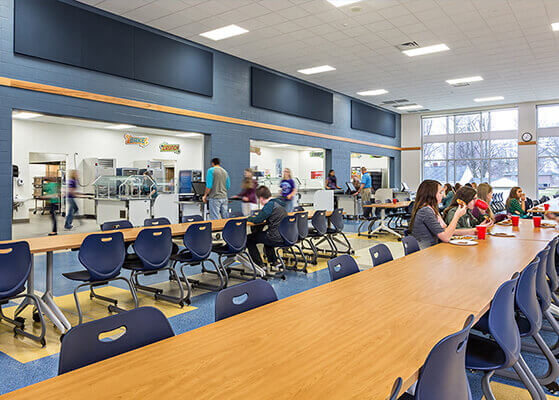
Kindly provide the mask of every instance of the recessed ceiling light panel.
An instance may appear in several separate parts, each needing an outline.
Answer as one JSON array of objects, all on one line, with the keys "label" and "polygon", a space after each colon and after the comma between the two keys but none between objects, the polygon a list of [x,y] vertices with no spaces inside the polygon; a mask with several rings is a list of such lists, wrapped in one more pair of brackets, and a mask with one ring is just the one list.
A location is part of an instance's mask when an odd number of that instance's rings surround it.
[{"label": "recessed ceiling light panel", "polygon": [[199,35],[216,41],[236,36],[249,32],[249,31],[243,28],[233,24],[227,26],[210,31],[201,34]]},{"label": "recessed ceiling light panel", "polygon": [[356,3],[360,2],[362,0],[326,0],[330,3],[336,7],[340,7]]},{"label": "recessed ceiling light panel", "polygon": [[401,110],[413,110],[422,109],[423,107],[422,105],[414,104],[416,105],[411,105],[399,106],[395,107],[396,109]]},{"label": "recessed ceiling light panel", "polygon": [[450,50],[448,46],[445,44],[438,44],[436,45],[421,47],[417,48],[408,50],[403,50],[402,52],[410,57],[418,56]]},{"label": "recessed ceiling light panel", "polygon": [[121,130],[134,128],[137,126],[125,124],[117,124],[115,125],[111,125],[106,127],[106,129],[119,130]]},{"label": "recessed ceiling light panel", "polygon": [[320,73],[327,72],[335,70],[335,68],[331,66],[327,65],[324,65],[320,66],[303,69],[298,70],[298,72],[307,75]]},{"label": "recessed ceiling light panel", "polygon": [[555,22],[557,23],[552,23],[551,26],[553,31],[559,31],[559,22]]},{"label": "recessed ceiling light panel", "polygon": [[491,96],[493,97],[475,98],[474,101],[477,102],[487,102],[503,100],[505,98],[502,96]]},{"label": "recessed ceiling light panel", "polygon": [[469,77],[453,79],[446,80],[447,83],[451,85],[456,85],[461,84],[474,82],[483,81],[483,78],[480,76],[473,76]]},{"label": "recessed ceiling light panel", "polygon": [[21,119],[24,120],[37,118],[43,116],[43,114],[31,112],[24,111],[20,111],[13,114],[13,118],[17,119]]},{"label": "recessed ceiling light panel", "polygon": [[384,89],[377,89],[375,90],[371,90],[359,92],[357,92],[358,95],[363,96],[375,96],[384,94],[388,93],[388,91]]}]

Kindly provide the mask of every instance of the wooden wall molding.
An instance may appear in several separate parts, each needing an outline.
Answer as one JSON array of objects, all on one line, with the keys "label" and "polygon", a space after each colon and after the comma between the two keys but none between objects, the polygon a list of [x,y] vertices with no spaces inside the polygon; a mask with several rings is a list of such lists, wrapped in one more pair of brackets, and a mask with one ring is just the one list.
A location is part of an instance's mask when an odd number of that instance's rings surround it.
[{"label": "wooden wall molding", "polygon": [[0,85],[13,88],[45,93],[88,100],[105,103],[119,105],[167,113],[209,120],[284,132],[306,136],[332,140],[400,151],[404,149],[400,147],[387,145],[322,133],[310,131],[236,118],[168,106],[99,94],[77,90],[54,86],[19,80],[4,77],[0,77]]},{"label": "wooden wall molding", "polygon": [[519,147],[521,145],[536,145],[537,143],[537,141],[528,141],[530,142],[519,141],[518,143]]},{"label": "wooden wall molding", "polygon": [[401,147],[400,150],[403,151],[410,151],[421,150],[421,147],[419,146],[415,147]]}]

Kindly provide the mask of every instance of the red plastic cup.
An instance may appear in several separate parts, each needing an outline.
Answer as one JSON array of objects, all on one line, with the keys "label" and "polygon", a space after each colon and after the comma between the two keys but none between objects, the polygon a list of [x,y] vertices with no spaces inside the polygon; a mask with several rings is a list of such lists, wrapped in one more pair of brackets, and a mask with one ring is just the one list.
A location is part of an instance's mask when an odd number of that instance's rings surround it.
[{"label": "red plastic cup", "polygon": [[487,210],[489,207],[489,205],[484,201],[480,199],[477,199],[475,203],[475,206],[479,209],[483,210]]},{"label": "red plastic cup", "polygon": [[398,201],[395,197],[393,200],[393,204],[396,204]]},{"label": "red plastic cup", "polygon": [[476,227],[477,233],[477,237],[479,240],[483,240],[486,239],[486,234],[487,230],[485,229],[488,227],[484,226],[478,226]]},{"label": "red plastic cup", "polygon": [[541,220],[542,220],[541,216],[534,216],[533,219],[533,223],[535,228],[539,228],[541,225]]},{"label": "red plastic cup", "polygon": [[546,212],[547,211],[550,209],[550,204],[544,204],[544,208]]},{"label": "red plastic cup", "polygon": [[512,224],[513,227],[518,227],[520,219],[520,217],[516,215],[512,215],[514,216],[511,216]]}]

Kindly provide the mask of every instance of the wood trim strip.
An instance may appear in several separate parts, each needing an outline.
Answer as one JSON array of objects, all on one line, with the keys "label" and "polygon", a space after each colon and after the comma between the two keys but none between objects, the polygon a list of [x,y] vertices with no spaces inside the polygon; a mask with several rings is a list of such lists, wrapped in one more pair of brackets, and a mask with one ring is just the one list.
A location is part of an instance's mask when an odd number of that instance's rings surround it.
[{"label": "wood trim strip", "polygon": [[284,132],[313,137],[358,144],[375,147],[402,151],[401,147],[380,144],[356,139],[341,137],[333,135],[287,127],[271,124],[224,116],[168,106],[116,97],[71,89],[25,81],[13,79],[5,77],[0,77],[0,85],[3,86],[27,90],[64,96],[137,108],[173,114],[228,123],[259,128]]},{"label": "wood trim strip", "polygon": [[421,147],[419,146],[417,147],[401,147],[400,150],[403,151],[410,151],[421,150]]},{"label": "wood trim strip", "polygon": [[537,141],[531,141],[527,142],[519,141],[518,144],[519,146],[524,145],[533,145],[537,144]]}]

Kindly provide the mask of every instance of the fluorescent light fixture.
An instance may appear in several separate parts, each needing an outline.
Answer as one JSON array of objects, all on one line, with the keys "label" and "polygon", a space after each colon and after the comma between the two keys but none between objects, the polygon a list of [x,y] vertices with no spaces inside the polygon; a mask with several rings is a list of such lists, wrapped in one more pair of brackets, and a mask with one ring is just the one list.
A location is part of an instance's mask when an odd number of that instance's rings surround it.
[{"label": "fluorescent light fixture", "polygon": [[248,30],[233,24],[200,34],[202,36],[216,41],[236,36],[249,32]]},{"label": "fluorescent light fixture", "polygon": [[493,96],[493,97],[475,98],[474,101],[477,102],[487,102],[503,100],[505,98],[502,96]]},{"label": "fluorescent light fixture", "polygon": [[287,144],[272,144],[274,145],[269,145],[269,147],[279,148],[282,147],[288,147],[291,145]]},{"label": "fluorescent light fixture", "polygon": [[403,50],[402,52],[408,56],[410,57],[423,55],[450,50],[448,46],[445,44],[436,44],[438,45],[434,45],[423,47],[407,50]]},{"label": "fluorescent light fixture", "polygon": [[483,81],[483,78],[480,76],[474,76],[470,77],[460,78],[446,80],[447,84],[454,85],[468,83],[474,82]]},{"label": "fluorescent light fixture", "polygon": [[323,149],[315,148],[307,148],[303,150],[308,151],[315,151],[319,152],[318,151],[322,152],[324,151]]},{"label": "fluorescent light fixture", "polygon": [[388,91],[384,89],[375,89],[377,90],[372,90],[357,92],[358,95],[363,96],[375,96],[384,94],[388,93]]},{"label": "fluorescent light fixture", "polygon": [[337,69],[333,67],[328,65],[323,65],[321,66],[320,66],[309,68],[298,70],[299,73],[305,74],[307,75],[319,73],[331,71]]},{"label": "fluorescent light fixture", "polygon": [[559,31],[559,22],[555,22],[557,23],[552,23],[551,26],[553,31]]},{"label": "fluorescent light fixture", "polygon": [[117,124],[115,125],[111,125],[106,127],[106,129],[121,130],[134,128],[137,126],[125,124]]},{"label": "fluorescent light fixture", "polygon": [[191,132],[186,132],[184,133],[180,133],[176,134],[176,136],[181,137],[187,138],[190,137],[198,137],[202,136],[202,134]]},{"label": "fluorescent light fixture", "polygon": [[362,1],[360,0],[326,0],[330,3],[336,7],[341,7],[347,5],[353,4]]},{"label": "fluorescent light fixture", "polygon": [[412,110],[421,109],[424,107],[420,105],[415,104],[417,105],[413,105],[399,106],[395,107],[396,109],[401,110]]},{"label": "fluorescent light fixture", "polygon": [[18,111],[20,112],[14,113],[13,118],[18,119],[22,119],[24,120],[37,118],[43,116],[43,114],[31,112],[22,111]]}]

